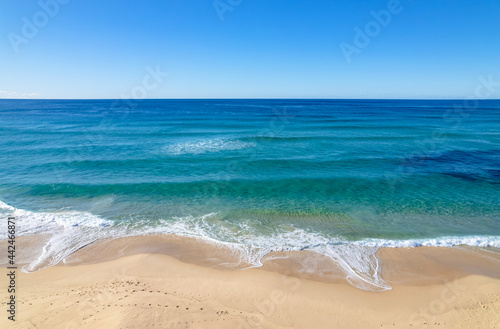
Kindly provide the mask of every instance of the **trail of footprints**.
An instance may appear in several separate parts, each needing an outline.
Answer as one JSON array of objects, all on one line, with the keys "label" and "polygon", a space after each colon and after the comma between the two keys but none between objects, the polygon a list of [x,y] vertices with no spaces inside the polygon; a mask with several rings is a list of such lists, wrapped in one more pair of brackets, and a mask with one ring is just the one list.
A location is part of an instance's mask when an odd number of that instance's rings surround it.
[{"label": "trail of footprints", "polygon": [[[75,323],[83,322],[86,326],[99,319],[103,311],[109,309],[125,313],[131,319],[141,314],[150,314],[150,322],[147,327],[168,328],[189,328],[196,323],[219,321],[227,321],[229,316],[238,317],[252,315],[244,312],[229,309],[217,310],[204,308],[201,296],[186,296],[176,291],[166,291],[154,289],[151,285],[135,280],[115,280],[113,281],[76,288],[61,289],[60,293],[50,295],[42,291],[30,295],[23,299],[19,299],[19,303],[27,312],[32,305],[42,304],[46,306],[47,312],[30,317],[30,321],[45,328],[44,324],[61,314],[73,313]],[[127,321],[123,321],[124,326],[120,328],[144,328],[144,323],[133,325],[127,324]],[[184,303],[170,302],[173,296],[177,299],[181,298]],[[173,315],[186,321],[171,322]],[[165,302],[159,303],[151,301],[152,297],[157,300],[160,296]],[[198,321],[189,320],[190,316],[195,314],[197,319],[205,319]]]},{"label": "trail of footprints", "polygon": [[[130,329],[149,327],[156,328],[197,328],[204,323],[216,321],[234,321],[238,318],[243,319],[257,319],[258,314],[231,309],[216,310],[204,307],[204,301],[201,295],[195,296],[186,296],[176,291],[169,292],[155,289],[149,284],[132,280],[115,280],[110,282],[92,285],[76,289],[68,288],[52,295],[44,291],[43,287],[37,287],[33,294],[22,296],[18,299],[19,311],[29,313],[30,307],[42,304],[47,308],[45,313],[28,315],[27,323],[32,325],[28,327],[49,327],[48,323],[61,314],[73,313],[75,323],[74,328],[78,328],[80,323],[90,326],[95,321],[106,318],[107,314],[100,318],[102,311],[109,309],[125,313],[131,320],[142,314],[148,314],[149,323],[131,324],[138,322],[124,320],[119,328]],[[481,308],[487,311],[494,312],[500,311],[499,303],[500,297],[489,293],[484,300],[473,303],[469,302],[463,303],[463,309],[470,309]],[[160,303],[153,303],[149,297],[160,297],[166,302]],[[183,303],[171,303],[171,296],[182,299]],[[178,318],[183,318],[184,321],[171,322],[174,315]],[[196,321],[190,320],[190,315],[197,314],[196,319],[203,319]],[[130,297],[134,297],[133,302]]]}]

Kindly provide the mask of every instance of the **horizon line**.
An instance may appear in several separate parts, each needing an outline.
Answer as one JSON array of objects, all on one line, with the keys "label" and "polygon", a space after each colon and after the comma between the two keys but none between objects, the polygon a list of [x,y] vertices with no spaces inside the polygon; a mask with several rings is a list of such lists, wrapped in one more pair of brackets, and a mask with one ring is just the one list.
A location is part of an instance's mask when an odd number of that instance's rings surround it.
[{"label": "horizon line", "polygon": [[[61,100],[112,100],[135,101],[158,100],[464,100],[469,99],[470,96],[462,98],[0,98],[0,100],[21,100],[25,101],[27,100],[38,101]],[[489,100],[492,101],[500,101],[500,98],[475,98],[476,100],[481,101]]]}]

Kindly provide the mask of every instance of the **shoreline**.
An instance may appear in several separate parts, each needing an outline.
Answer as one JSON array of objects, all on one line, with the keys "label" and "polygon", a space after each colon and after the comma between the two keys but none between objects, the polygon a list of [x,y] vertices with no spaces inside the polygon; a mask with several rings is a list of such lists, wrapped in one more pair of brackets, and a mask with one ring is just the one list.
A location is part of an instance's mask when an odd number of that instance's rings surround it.
[{"label": "shoreline", "polygon": [[[123,237],[96,241],[77,250],[58,263],[47,267],[92,265],[116,260],[125,257],[143,254],[152,254],[165,255],[176,259],[184,263],[226,271],[235,271],[255,268],[301,278],[330,283],[345,283],[347,274],[340,264],[329,257],[312,250],[288,251],[272,251],[263,257],[261,266],[242,261],[238,253],[230,250],[226,244],[212,243],[198,238],[175,235],[154,234]],[[500,279],[500,250],[496,248],[480,248],[463,245],[451,247],[420,246],[416,247],[378,247],[374,255],[379,263],[378,273],[389,282],[406,283],[415,285],[436,283],[451,277],[456,278],[474,274]],[[34,249],[40,248],[50,237],[49,235],[32,235],[17,238],[18,245],[17,258],[19,269],[28,264],[28,262],[19,262],[19,258],[30,259],[28,255]],[[6,248],[6,240],[2,240],[0,246]],[[5,263],[0,263],[0,267],[7,267]],[[42,268],[28,273],[39,272]]]},{"label": "shoreline", "polygon": [[[196,238],[173,235],[147,235],[117,238],[98,241],[79,250],[68,256],[59,266],[73,266],[94,264],[117,259],[138,254],[161,254],[169,256],[189,264],[226,271],[256,268],[267,271],[276,272],[319,281],[330,282],[333,277],[337,281],[346,281],[341,266],[329,257],[311,250],[291,251],[273,251],[263,257],[261,266],[256,266],[249,263],[242,262],[238,255],[230,250],[224,245],[213,244]],[[473,274],[488,276],[500,279],[500,253],[489,252],[479,248],[467,246],[445,247],[423,247],[379,247],[375,255],[380,263],[380,274],[391,281],[402,282],[401,277],[406,277],[408,283],[415,284],[428,282],[433,283],[437,282],[440,272],[457,277]],[[313,267],[312,271],[304,272],[306,266]],[[314,271],[320,272],[315,276]]]},{"label": "shoreline", "polygon": [[[365,291],[349,285],[339,266],[330,266],[320,274],[304,271],[301,261],[309,259],[313,253],[305,251],[273,253],[261,268],[249,268],[220,266],[217,262],[229,255],[223,249],[211,248],[195,239],[161,236],[142,236],[99,242],[78,250],[64,263],[31,273],[19,273],[18,320],[13,328],[104,328],[108,327],[135,328],[305,328],[500,328],[500,274],[498,270],[500,256],[472,248],[447,248],[429,247],[407,248],[381,248],[377,253],[382,277],[392,286],[391,290],[381,292]],[[12,325],[2,316],[0,326]],[[0,294],[3,300],[6,290]]]}]

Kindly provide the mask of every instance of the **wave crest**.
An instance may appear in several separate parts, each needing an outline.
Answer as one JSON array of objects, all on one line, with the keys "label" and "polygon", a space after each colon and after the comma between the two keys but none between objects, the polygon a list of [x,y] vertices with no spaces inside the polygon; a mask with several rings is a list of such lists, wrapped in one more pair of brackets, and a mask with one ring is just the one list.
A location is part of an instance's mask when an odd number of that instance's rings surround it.
[{"label": "wave crest", "polygon": [[[111,221],[87,212],[67,211],[51,212],[34,212],[15,208],[0,201],[0,213],[14,214],[18,223],[18,235],[45,234],[49,235],[36,259],[30,259],[28,264],[22,270],[29,272],[39,270],[59,263],[75,251],[101,239],[158,234],[176,235],[195,238],[211,244],[226,248],[239,256],[241,263],[248,264],[252,267],[262,266],[266,256],[275,251],[290,251],[309,250],[327,256],[342,268],[349,283],[354,286],[366,290],[384,291],[392,288],[379,274],[379,264],[376,253],[379,248],[386,247],[390,248],[427,246],[446,247],[461,245],[484,247],[500,247],[500,236],[484,236],[446,237],[422,239],[391,240],[385,239],[365,239],[358,241],[349,241],[339,237],[326,236],[320,233],[288,226],[270,228],[257,221],[250,220],[234,222],[226,220],[216,212],[198,216],[173,217],[152,222],[147,220],[130,222],[124,221],[116,225]],[[0,236],[2,240],[7,236]]]},{"label": "wave crest", "polygon": [[[21,269],[26,272],[31,272],[55,265],[62,261],[69,255],[77,250],[106,236],[108,232],[105,228],[113,226],[114,222],[102,218],[89,212],[69,211],[47,212],[34,212],[13,207],[0,201],[0,213],[5,212],[16,218],[17,236],[42,234],[48,236],[42,249],[38,255],[33,255],[38,258],[28,260],[29,264]],[[3,231],[0,234],[0,239],[7,239],[7,232]]]},{"label": "wave crest", "polygon": [[197,141],[185,142],[167,146],[166,151],[170,154],[175,155],[194,154],[215,153],[213,152],[229,151],[238,150],[253,147],[257,145],[254,143],[237,140],[219,138],[217,139],[206,139]]}]

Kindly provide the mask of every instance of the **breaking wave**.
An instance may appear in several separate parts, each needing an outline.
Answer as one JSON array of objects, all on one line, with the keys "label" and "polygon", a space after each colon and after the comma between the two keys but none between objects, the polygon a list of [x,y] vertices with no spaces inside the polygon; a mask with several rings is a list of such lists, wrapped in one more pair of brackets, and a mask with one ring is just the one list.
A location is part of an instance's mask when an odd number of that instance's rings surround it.
[{"label": "breaking wave", "polygon": [[[392,288],[381,276],[379,270],[379,262],[376,256],[377,250],[382,247],[411,247],[426,246],[449,247],[459,245],[486,247],[500,247],[500,236],[445,237],[432,239],[395,240],[377,239],[365,239],[358,241],[349,241],[341,238],[327,237],[319,233],[297,228],[291,226],[275,228],[265,233],[256,224],[249,221],[231,222],[225,221],[216,213],[211,213],[201,216],[174,217],[153,222],[144,221],[126,222],[117,222],[105,219],[87,212],[68,211],[46,212],[34,212],[15,208],[0,201],[0,213],[6,213],[16,217],[18,228],[18,236],[37,234],[45,234],[49,236],[33,258],[22,270],[28,272],[39,270],[57,264],[77,250],[102,239],[155,234],[169,234],[195,238],[211,244],[227,248],[240,257],[240,261],[254,267],[262,266],[265,256],[274,251],[288,251],[309,250],[327,256],[342,268],[350,284],[361,289],[380,291],[388,290]],[[6,235],[2,232],[1,239],[7,239]]]}]

